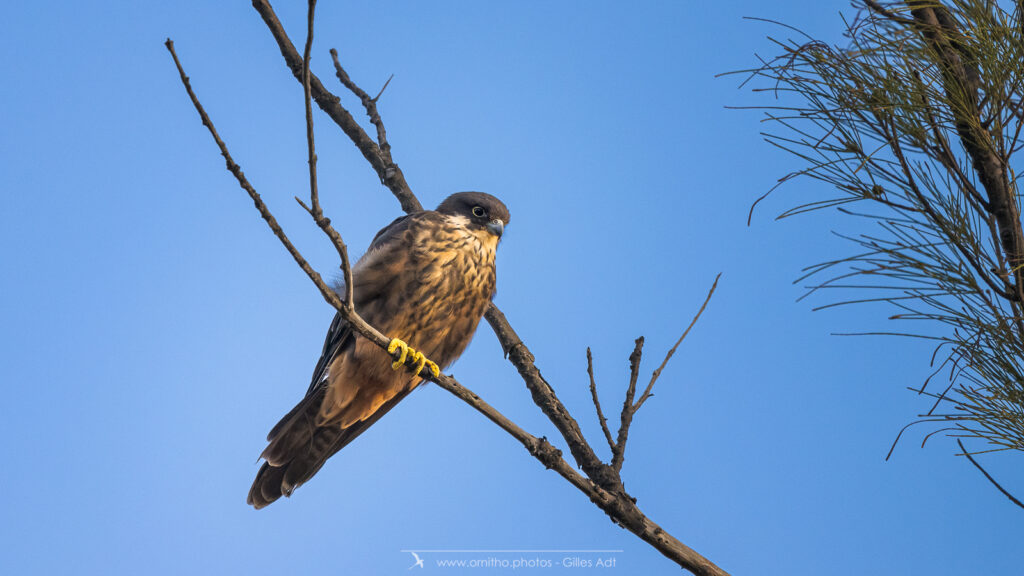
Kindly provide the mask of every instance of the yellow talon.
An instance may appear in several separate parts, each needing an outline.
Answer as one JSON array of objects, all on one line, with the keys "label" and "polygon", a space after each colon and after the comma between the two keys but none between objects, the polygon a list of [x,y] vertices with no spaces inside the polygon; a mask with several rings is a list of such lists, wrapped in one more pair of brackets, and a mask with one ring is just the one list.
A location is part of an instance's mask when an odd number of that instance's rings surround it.
[{"label": "yellow talon", "polygon": [[397,349],[401,349],[400,358],[393,362],[392,365],[393,370],[398,370],[405,362],[410,349],[405,342],[397,338],[393,338],[387,349],[389,354],[394,354]]},{"label": "yellow talon", "polygon": [[392,363],[392,369],[397,370],[403,365],[410,356],[415,366],[414,374],[419,374],[425,366],[428,366],[432,375],[437,378],[440,374],[440,370],[438,365],[434,362],[428,359],[423,353],[411,348],[403,341],[397,338],[393,338],[387,349],[388,353],[394,355],[399,348],[401,351],[399,358]]},{"label": "yellow talon", "polygon": [[418,374],[421,372],[427,361],[427,357],[418,351],[413,351],[415,352],[412,357],[412,360],[415,364],[414,374]]}]

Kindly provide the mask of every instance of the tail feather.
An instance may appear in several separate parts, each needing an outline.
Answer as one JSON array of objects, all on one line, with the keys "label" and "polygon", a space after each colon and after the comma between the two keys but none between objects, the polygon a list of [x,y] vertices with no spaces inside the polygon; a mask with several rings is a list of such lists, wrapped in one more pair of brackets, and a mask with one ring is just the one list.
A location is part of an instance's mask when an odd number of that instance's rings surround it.
[{"label": "tail feather", "polygon": [[[314,421],[324,394],[312,394],[304,399],[275,426],[268,438],[270,442],[262,457],[266,459],[259,470],[248,495],[247,502],[259,510],[283,496],[289,496],[299,486],[314,476],[329,458],[343,448],[378,420],[408,394],[408,390],[400,393],[385,403],[369,417],[344,428],[336,426],[315,426]],[[310,401],[318,396],[318,400]]]},{"label": "tail feather", "polygon": [[280,466],[286,464],[298,455],[302,454],[311,444],[319,429],[316,425],[316,417],[326,392],[321,388],[304,398],[275,425],[268,435],[267,439],[269,443],[260,456],[273,466]]},{"label": "tail feather", "polygon": [[272,466],[268,463],[264,462],[259,471],[255,481],[251,489],[247,500],[249,504],[254,506],[258,509],[263,507],[275,501],[282,496],[282,479],[287,468],[283,467],[276,467]]}]

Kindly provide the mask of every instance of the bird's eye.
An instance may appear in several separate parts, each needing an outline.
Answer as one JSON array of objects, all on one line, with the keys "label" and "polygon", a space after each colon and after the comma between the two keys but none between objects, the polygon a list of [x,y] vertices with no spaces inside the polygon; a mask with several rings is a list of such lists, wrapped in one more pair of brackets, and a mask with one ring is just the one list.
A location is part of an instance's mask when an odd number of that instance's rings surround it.
[{"label": "bird's eye", "polygon": [[481,206],[477,206],[472,209],[472,214],[477,217],[484,217],[485,215],[485,211]]}]

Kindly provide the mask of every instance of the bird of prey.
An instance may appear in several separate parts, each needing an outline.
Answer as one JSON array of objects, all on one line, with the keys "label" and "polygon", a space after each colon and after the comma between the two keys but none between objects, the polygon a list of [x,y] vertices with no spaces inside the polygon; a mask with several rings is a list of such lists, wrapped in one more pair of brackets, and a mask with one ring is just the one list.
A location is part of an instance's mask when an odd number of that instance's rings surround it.
[{"label": "bird of prey", "polygon": [[[393,339],[387,352],[355,333],[339,313],[334,317],[306,396],[271,429],[262,456],[264,460],[246,500],[257,509],[265,507],[311,478],[332,455],[339,451],[402,400],[422,381],[415,373],[400,369],[409,353],[418,361],[417,368],[429,365],[433,373],[451,364],[466,348],[496,290],[495,256],[497,246],[509,218],[509,211],[499,199],[481,192],[461,192],[448,197],[434,211],[421,211],[399,218],[377,233],[366,253],[352,268],[355,311],[372,326]],[[397,362],[389,353],[401,356]]]}]

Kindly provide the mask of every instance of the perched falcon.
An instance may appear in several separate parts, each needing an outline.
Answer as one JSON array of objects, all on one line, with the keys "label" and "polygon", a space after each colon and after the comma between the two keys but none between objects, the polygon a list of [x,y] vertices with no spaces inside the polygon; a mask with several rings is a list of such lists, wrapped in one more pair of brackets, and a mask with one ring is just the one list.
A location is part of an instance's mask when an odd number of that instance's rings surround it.
[{"label": "perched falcon", "polygon": [[[409,352],[419,359],[420,368],[429,361],[432,370],[450,365],[465,349],[496,290],[495,256],[497,245],[510,216],[504,204],[493,196],[478,192],[461,192],[448,197],[433,211],[421,211],[399,218],[378,233],[365,254],[352,269],[355,308],[358,314],[382,333],[393,338],[391,352],[400,347],[402,361]],[[326,461],[389,411],[422,381],[383,350],[353,332],[339,313],[333,320],[306,396],[270,430],[267,447],[260,456],[264,459],[246,501],[258,509],[268,505],[310,479]]]}]

